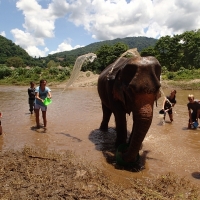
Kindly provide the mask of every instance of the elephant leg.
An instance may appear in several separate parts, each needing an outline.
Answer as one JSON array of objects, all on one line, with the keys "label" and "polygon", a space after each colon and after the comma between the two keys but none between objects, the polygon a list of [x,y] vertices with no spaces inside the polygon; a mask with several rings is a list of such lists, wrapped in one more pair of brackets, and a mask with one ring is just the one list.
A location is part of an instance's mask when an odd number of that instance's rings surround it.
[{"label": "elephant leg", "polygon": [[111,110],[102,103],[103,118],[100,126],[100,130],[105,131],[109,130],[108,129],[108,125],[112,112]]},{"label": "elephant leg", "polygon": [[117,148],[120,144],[126,143],[127,137],[127,126],[126,117],[126,113],[114,113],[115,117],[116,129],[117,135],[116,142],[115,144]]}]

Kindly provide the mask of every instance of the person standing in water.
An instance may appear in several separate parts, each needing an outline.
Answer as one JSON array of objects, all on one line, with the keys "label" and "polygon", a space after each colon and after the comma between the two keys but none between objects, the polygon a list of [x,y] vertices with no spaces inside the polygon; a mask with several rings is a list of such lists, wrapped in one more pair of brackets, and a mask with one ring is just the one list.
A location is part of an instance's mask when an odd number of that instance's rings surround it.
[{"label": "person standing in water", "polygon": [[42,79],[41,81],[40,79],[40,84],[37,88],[36,86],[35,95],[36,99],[35,100],[35,110],[36,120],[36,124],[37,128],[40,128],[39,117],[39,111],[41,108],[43,121],[44,127],[45,129],[47,125],[46,113],[47,109],[47,106],[43,103],[45,98],[47,97],[51,99],[52,97],[50,88],[46,86],[47,82],[46,80]]},{"label": "person standing in water", "polygon": [[191,129],[192,128],[192,124],[195,122],[198,122],[198,120],[200,117],[200,105],[199,101],[194,99],[194,95],[193,94],[189,94],[188,97],[188,101],[189,101],[187,105],[188,109],[189,119],[188,125],[188,129]]},{"label": "person standing in water", "polygon": [[168,113],[171,123],[173,121],[173,117],[172,106],[173,108],[176,103],[176,90],[172,90],[169,96],[166,96],[163,102],[163,104],[162,109],[163,109],[165,114],[164,117],[164,121],[165,119],[166,113]]},{"label": "person standing in water", "polygon": [[35,101],[35,83],[34,82],[30,82],[30,87],[28,88],[29,102],[29,110],[31,114],[33,114]]}]

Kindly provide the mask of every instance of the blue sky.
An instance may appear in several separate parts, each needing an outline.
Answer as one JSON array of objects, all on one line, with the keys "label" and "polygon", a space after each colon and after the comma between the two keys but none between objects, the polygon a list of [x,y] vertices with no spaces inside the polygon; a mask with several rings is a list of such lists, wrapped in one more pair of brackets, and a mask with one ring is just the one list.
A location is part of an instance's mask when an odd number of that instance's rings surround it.
[{"label": "blue sky", "polygon": [[110,40],[117,38],[121,38],[137,36],[143,36],[155,38],[168,35],[180,34],[186,31],[200,29],[200,11],[199,0],[124,0],[0,0],[0,34],[23,48],[33,57],[46,56],[49,54],[70,50],[99,41]]}]

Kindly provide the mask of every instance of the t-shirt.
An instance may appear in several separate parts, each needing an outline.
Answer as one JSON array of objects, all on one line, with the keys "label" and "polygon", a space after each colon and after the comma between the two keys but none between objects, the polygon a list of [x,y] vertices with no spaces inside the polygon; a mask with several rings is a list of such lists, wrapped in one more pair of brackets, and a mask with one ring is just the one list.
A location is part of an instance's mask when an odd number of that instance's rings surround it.
[{"label": "t-shirt", "polygon": [[187,105],[189,111],[190,109],[195,113],[197,113],[197,110],[200,109],[200,105],[199,102],[195,101],[192,103],[189,102]]},{"label": "t-shirt", "polygon": [[171,105],[176,103],[175,95],[174,98],[170,99],[170,97],[168,96],[166,97],[167,99],[165,103],[164,107],[165,111],[167,109],[169,109],[173,106]]},{"label": "t-shirt", "polygon": [[30,100],[35,100],[35,88],[28,88],[29,101]]},{"label": "t-shirt", "polygon": [[[35,92],[39,93],[39,97],[44,100],[47,96],[48,92],[52,91],[49,89],[51,88],[45,87],[44,91],[43,92],[40,88],[40,86],[38,86],[37,88],[36,86]],[[36,97],[35,103],[42,106],[45,106],[41,100],[38,100]]]}]

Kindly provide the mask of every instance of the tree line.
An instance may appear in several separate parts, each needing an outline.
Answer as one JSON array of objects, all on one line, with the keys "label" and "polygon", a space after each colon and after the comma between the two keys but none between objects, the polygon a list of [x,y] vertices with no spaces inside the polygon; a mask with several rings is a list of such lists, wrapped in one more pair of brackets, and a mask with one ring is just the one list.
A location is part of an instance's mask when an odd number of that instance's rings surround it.
[{"label": "tree line", "polygon": [[165,66],[167,70],[171,72],[175,72],[181,69],[199,69],[200,67],[200,30],[196,30],[194,31],[187,31],[182,34],[172,36],[168,36],[162,37],[157,41],[154,47],[150,47],[145,49],[141,51],[141,56],[146,56],[150,55],[154,56],[158,59],[162,66]]},{"label": "tree line", "polygon": [[[194,78],[198,76],[199,72],[195,75],[194,70],[200,70],[200,30],[193,31],[187,31],[182,34],[178,35],[161,37],[155,44],[154,46],[150,46],[140,51],[141,56],[154,56],[158,59],[162,66],[162,72],[165,76],[164,77],[168,79],[181,79]],[[7,47],[2,53],[1,51],[0,61],[4,60],[5,64],[0,64],[0,78],[1,82],[12,81],[14,80],[20,82],[27,82],[30,80],[35,80],[42,76],[44,78],[56,81],[62,81],[68,79],[71,71],[75,62],[73,56],[67,61],[67,57],[58,57],[54,55],[49,55],[48,58],[30,58],[27,53],[23,54],[23,49],[18,50],[17,54],[18,56],[11,56],[5,62],[6,55],[14,55],[15,50],[15,46],[9,41],[13,51],[8,51]],[[83,64],[82,71],[91,71],[98,74],[106,67],[113,62],[119,57],[126,51],[130,48],[128,45],[121,42],[118,42],[113,45],[105,44],[101,46],[97,50],[93,52],[97,55],[97,59],[92,63],[88,62]],[[27,63],[33,63],[30,69],[25,67]],[[0,50],[4,49],[0,45]],[[21,53],[24,57],[19,57]],[[10,68],[11,66],[15,68],[14,70]]]}]

